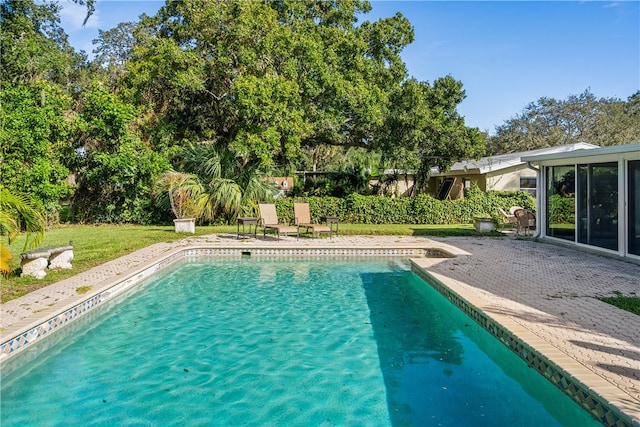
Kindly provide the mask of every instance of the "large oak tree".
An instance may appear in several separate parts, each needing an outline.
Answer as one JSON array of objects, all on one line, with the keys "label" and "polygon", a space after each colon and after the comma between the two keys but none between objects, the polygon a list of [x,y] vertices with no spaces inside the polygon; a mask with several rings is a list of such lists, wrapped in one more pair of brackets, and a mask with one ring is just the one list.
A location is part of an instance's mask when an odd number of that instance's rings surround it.
[{"label": "large oak tree", "polygon": [[[355,0],[333,1],[284,1],[262,2],[200,0],[196,1],[170,1],[153,17],[145,17],[137,28],[137,40],[128,57],[126,82],[136,103],[147,106],[150,136],[157,149],[164,150],[183,141],[206,140],[233,151],[248,164],[257,162],[284,167],[300,167],[301,148],[314,151],[326,146],[359,147],[387,153],[386,157],[413,167],[428,159],[457,158],[479,155],[484,140],[480,133],[466,127],[455,109],[465,96],[461,83],[448,76],[431,84],[410,80],[399,53],[413,40],[413,28],[403,15],[357,25],[358,19],[372,8],[368,2]],[[409,157],[396,155],[403,151],[410,153]]]}]

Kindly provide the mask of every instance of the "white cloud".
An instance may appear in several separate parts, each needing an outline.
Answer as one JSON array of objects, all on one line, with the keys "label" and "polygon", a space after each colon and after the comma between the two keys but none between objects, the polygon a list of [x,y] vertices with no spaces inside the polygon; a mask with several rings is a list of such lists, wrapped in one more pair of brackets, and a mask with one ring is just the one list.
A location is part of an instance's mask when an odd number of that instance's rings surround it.
[{"label": "white cloud", "polygon": [[[86,6],[82,6],[68,1],[66,2],[60,3],[61,9],[60,18],[61,16],[61,23],[63,27],[68,33],[72,31],[83,29],[83,23],[87,14],[87,10]],[[98,28],[101,24],[100,18],[98,10],[95,10],[84,26],[84,28]]]}]

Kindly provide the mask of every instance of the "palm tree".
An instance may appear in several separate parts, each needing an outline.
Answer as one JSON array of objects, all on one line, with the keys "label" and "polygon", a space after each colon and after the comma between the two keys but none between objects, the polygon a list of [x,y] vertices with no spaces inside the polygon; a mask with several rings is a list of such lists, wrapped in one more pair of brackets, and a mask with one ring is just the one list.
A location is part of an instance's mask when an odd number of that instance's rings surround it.
[{"label": "palm tree", "polygon": [[155,184],[159,191],[158,195],[167,195],[169,200],[171,210],[176,219],[197,218],[201,216],[202,210],[198,204],[198,200],[203,192],[203,188],[199,181],[197,176],[181,172],[171,171],[164,172]]},{"label": "palm tree", "polygon": [[197,175],[204,188],[199,203],[203,207],[205,217],[212,220],[216,215],[220,214],[228,220],[243,215],[249,215],[254,212],[258,201],[273,199],[274,187],[272,183],[264,179],[268,175],[266,170],[259,163],[251,164],[243,160],[239,155],[227,148],[219,148],[209,142],[187,145],[183,150],[179,167],[183,170]]},{"label": "palm tree", "polygon": [[[0,234],[8,236],[8,244],[11,244],[24,228],[27,234],[23,251],[37,247],[42,241],[44,237],[45,225],[45,219],[44,214],[36,209],[30,199],[25,196],[14,194],[0,185]],[[0,271],[5,274],[11,271],[10,262],[13,257],[10,252],[7,245],[0,241]]]}]

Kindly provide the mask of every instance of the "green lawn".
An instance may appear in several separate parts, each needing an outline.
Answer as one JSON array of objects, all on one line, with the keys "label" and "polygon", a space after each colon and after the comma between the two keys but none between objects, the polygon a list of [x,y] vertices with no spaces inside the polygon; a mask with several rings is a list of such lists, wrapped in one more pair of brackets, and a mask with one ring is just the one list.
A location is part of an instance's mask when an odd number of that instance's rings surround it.
[{"label": "green lawn", "polygon": [[[2,277],[0,285],[1,301],[5,302],[74,275],[152,244],[162,242],[170,242],[182,239],[192,235],[176,234],[173,226],[100,225],[74,225],[72,226],[63,226],[47,231],[42,246],[66,245],[73,240],[74,252],[73,269],[48,272],[45,278],[40,280],[30,277],[21,278],[14,275]],[[426,236],[470,236],[479,235],[471,224],[447,225],[407,225],[385,224],[379,225],[339,224],[340,235],[403,235]],[[223,233],[236,233],[236,225],[230,226],[196,226],[196,236]],[[23,248],[25,236],[21,236],[8,247],[13,255],[12,266],[17,269],[20,264],[20,254]]]},{"label": "green lawn", "polygon": [[[78,225],[76,226],[63,226],[47,231],[42,246],[65,245],[73,240],[74,250],[73,270],[48,271],[46,278],[40,280],[30,277],[21,278],[14,275],[1,276],[0,289],[1,302],[5,302],[69,277],[152,244],[179,240],[192,235],[174,233],[174,226],[100,225],[96,226]],[[339,224],[340,235],[398,235],[446,237],[451,236],[475,236],[479,235],[471,224],[444,225],[354,224]],[[631,312],[640,315],[640,298],[617,296],[601,300]],[[225,233],[236,233],[236,225],[232,226],[196,226],[196,236]],[[13,255],[12,266],[18,268],[25,237],[21,236],[8,247]],[[489,235],[500,236],[499,232],[494,232]]]},{"label": "green lawn", "polygon": [[617,307],[635,314],[640,315],[640,297],[624,297],[620,292],[613,292],[617,295],[613,297],[607,297],[601,298],[601,300]]}]

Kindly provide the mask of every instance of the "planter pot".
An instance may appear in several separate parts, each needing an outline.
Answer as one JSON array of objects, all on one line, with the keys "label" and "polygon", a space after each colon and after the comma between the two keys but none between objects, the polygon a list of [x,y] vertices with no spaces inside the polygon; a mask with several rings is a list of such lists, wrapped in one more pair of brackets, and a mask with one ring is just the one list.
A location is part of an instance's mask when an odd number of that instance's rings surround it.
[{"label": "planter pot", "polygon": [[185,219],[174,219],[175,232],[180,233],[190,233],[195,234],[195,218],[187,218]]},{"label": "planter pot", "polygon": [[495,230],[496,229],[495,224],[493,220],[489,218],[474,218],[474,224],[476,231],[481,232],[490,232]]}]

